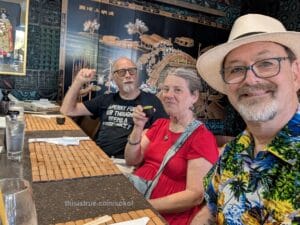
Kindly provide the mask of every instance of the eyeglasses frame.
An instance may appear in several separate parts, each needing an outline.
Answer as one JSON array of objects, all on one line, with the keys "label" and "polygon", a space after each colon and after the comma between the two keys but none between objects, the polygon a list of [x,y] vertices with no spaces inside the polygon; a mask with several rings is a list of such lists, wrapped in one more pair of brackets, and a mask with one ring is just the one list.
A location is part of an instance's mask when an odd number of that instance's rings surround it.
[{"label": "eyeglasses frame", "polygon": [[[227,84],[237,84],[241,83],[245,80],[247,76],[247,72],[250,70],[252,71],[255,76],[262,79],[269,78],[277,76],[280,72],[281,68],[281,61],[283,61],[291,58],[288,56],[284,56],[286,57],[280,57],[264,58],[266,59],[259,60],[248,66],[237,66],[240,67],[245,68],[245,71],[243,79],[241,81],[232,83],[225,80],[225,72],[224,74],[225,68],[224,68],[220,71],[223,81]],[[270,76],[264,77],[259,76],[253,68],[253,66],[259,62],[267,60],[271,60],[274,59],[278,61],[279,69],[278,67],[278,72],[275,74]]]},{"label": "eyeglasses frame", "polygon": [[[132,76],[137,75],[137,67],[131,67],[129,68],[124,68],[113,71],[113,74],[115,74],[116,72],[117,76],[117,77],[122,78],[124,78],[126,76],[127,72]],[[125,73],[124,76],[120,76],[119,73],[120,71],[124,71],[125,69]],[[128,71],[131,70],[134,69],[136,72],[133,74],[132,74]]]}]

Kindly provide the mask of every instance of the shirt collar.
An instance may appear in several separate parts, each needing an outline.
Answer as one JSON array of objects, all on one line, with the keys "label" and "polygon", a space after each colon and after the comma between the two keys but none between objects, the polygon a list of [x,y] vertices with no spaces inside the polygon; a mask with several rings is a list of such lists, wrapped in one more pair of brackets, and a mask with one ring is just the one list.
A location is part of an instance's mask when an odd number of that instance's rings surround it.
[{"label": "shirt collar", "polygon": [[[300,137],[300,106],[299,104],[296,112],[289,122],[281,129],[273,139],[271,143],[265,147],[265,150],[271,153],[282,160],[292,165],[295,165],[299,159],[298,158],[300,151]],[[243,144],[245,148],[254,144],[253,139],[251,134],[248,130],[244,130],[237,138],[237,143]]]}]

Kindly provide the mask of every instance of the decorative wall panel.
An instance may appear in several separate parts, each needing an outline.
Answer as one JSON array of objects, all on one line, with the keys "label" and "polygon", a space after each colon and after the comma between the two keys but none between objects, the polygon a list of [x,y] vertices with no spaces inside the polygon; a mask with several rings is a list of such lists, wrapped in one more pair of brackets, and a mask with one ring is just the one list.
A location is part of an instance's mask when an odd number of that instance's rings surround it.
[{"label": "decorative wall panel", "polygon": [[[27,47],[28,53],[26,76],[22,77],[8,76],[2,75],[0,78],[0,89],[10,89],[14,95],[21,99],[31,99],[48,98],[51,100],[59,100],[63,97],[62,92],[63,86],[68,87],[72,80],[72,76],[67,75],[64,83],[63,72],[66,74],[72,74],[72,70],[76,70],[85,62],[93,60],[78,56],[76,60],[74,59],[74,67],[71,66],[69,71],[59,71],[59,47],[61,26],[60,26],[62,18],[62,25],[66,23],[66,15],[61,15],[61,0],[30,0],[29,15],[28,43]],[[172,30],[179,30],[188,23],[192,23],[188,19],[193,18],[197,18],[201,22],[193,23],[197,26],[207,27],[209,34],[211,30],[222,29],[225,31],[230,28],[232,21],[240,14],[239,7],[240,1],[226,0],[194,0],[176,1],[179,2],[188,2],[195,5],[215,9],[224,12],[226,16],[218,16],[161,3],[157,1],[147,1],[133,0],[131,1],[112,1],[103,8],[103,17],[112,17],[112,8],[116,6],[117,2],[130,3],[135,3],[145,6],[145,11],[143,13],[151,18],[155,18],[157,10],[168,13],[170,21],[181,21],[181,26],[173,27]],[[217,94],[212,91],[213,95],[208,98],[207,95],[202,96],[207,103],[198,116],[204,117],[208,106],[212,104],[216,109],[220,104],[225,112],[225,117],[223,121],[210,119],[208,124],[213,130],[224,134],[228,134],[235,130],[239,129],[233,121],[238,118],[229,106],[226,99],[220,99]],[[296,0],[285,1],[281,0],[277,17],[290,29],[300,31],[300,2]],[[186,34],[197,44],[198,42],[202,43],[201,50],[210,44],[210,40],[217,40],[217,37],[213,37],[208,34],[201,32],[191,31],[191,33],[184,33],[182,37],[188,37]],[[110,34],[117,34],[121,29],[122,33],[126,33],[125,27],[118,25],[123,21],[120,20],[115,23],[111,23],[109,32],[101,34],[99,30],[99,37]],[[91,50],[97,52],[97,54],[107,54],[108,50],[102,47],[105,45],[99,43],[97,48]],[[168,34],[163,31],[157,31],[147,24],[150,28],[149,34],[159,34],[163,37],[168,37]],[[99,73],[107,75],[106,67],[100,64],[96,61]],[[198,49],[192,53],[181,46],[183,52],[195,59]],[[174,46],[184,42],[185,39],[179,39],[175,42],[176,37],[171,40]],[[171,23],[164,21],[166,22],[156,23],[157,27],[163,28]],[[132,15],[132,23],[142,14],[142,10],[140,13]],[[100,29],[104,28],[104,21],[100,20]],[[220,42],[227,38],[225,33],[219,40]],[[102,62],[109,64],[109,59],[102,59]],[[120,7],[120,11],[126,11],[131,10]],[[128,38],[128,36],[119,36],[121,40]],[[72,65],[73,61],[69,62],[67,60],[66,64]],[[144,66],[145,78],[148,76]],[[102,82],[101,78],[95,82]],[[82,29],[82,23],[78,28]],[[112,41],[109,37],[106,41]],[[128,54],[125,49],[124,54]],[[97,4],[101,3],[93,1]],[[125,40],[122,44],[126,44]]]},{"label": "decorative wall panel", "polygon": [[[91,93],[84,99],[103,94],[116,91],[117,87],[111,79],[111,68],[112,62],[121,56],[126,56],[137,62],[141,79],[140,89],[159,95],[160,87],[163,82],[168,70],[173,67],[187,67],[195,69],[196,59],[204,48],[225,41],[228,35],[228,31],[224,25],[215,21],[218,16],[196,13],[183,13],[185,9],[171,9],[166,5],[149,4],[142,1],[88,0],[63,0],[63,6],[62,21],[64,25],[62,31],[61,63],[63,74],[63,89],[65,94],[79,70],[84,67],[96,68],[97,74],[93,83],[99,87],[100,91]],[[205,121],[215,134],[233,134],[232,125],[233,120],[227,121],[226,107],[223,95],[211,89],[203,80],[201,94],[196,106],[196,113],[199,118]],[[233,119],[236,120],[237,114],[232,114]]]}]

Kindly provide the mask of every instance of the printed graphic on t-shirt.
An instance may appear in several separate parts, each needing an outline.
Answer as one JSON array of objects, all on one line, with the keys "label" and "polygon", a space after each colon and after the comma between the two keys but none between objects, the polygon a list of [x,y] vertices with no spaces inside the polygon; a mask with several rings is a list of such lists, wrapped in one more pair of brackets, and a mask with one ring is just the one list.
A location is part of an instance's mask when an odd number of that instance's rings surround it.
[{"label": "printed graphic on t-shirt", "polygon": [[131,129],[132,125],[132,120],[133,106],[127,106],[114,104],[109,106],[106,112],[106,116],[107,120],[102,122],[104,126],[115,127],[120,127],[128,130]]}]

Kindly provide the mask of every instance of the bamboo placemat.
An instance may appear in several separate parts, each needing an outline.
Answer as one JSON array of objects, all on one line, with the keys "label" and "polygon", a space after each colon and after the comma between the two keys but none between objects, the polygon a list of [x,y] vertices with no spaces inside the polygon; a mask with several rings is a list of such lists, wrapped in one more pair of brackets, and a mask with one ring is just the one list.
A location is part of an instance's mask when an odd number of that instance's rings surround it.
[{"label": "bamboo placemat", "polygon": [[40,131],[59,130],[80,130],[80,127],[70,118],[66,116],[65,117],[65,123],[62,125],[57,124],[56,122],[56,118],[54,117],[47,118],[41,117],[37,115],[29,114],[25,114],[26,127],[26,131]]},{"label": "bamboo placemat", "polygon": [[42,142],[37,142],[29,143],[29,147],[32,170],[32,182],[49,181],[54,181],[66,179],[72,179],[84,177],[89,177],[118,174],[122,174],[120,171],[111,160],[96,144],[96,143],[90,140],[83,141],[80,141],[80,145],[68,146],[59,145]]},{"label": "bamboo placemat", "polygon": [[[111,216],[113,219],[113,221],[99,224],[100,225],[106,225],[118,222],[128,221],[128,220],[141,218],[146,216],[150,218],[149,223],[148,221],[147,225],[164,225],[168,224],[164,222],[150,209],[143,209],[145,210],[141,210],[131,211],[127,213],[113,214]],[[97,218],[89,218],[87,219],[78,220],[74,221],[70,221],[65,223],[58,223],[54,225],[81,225]]]}]

